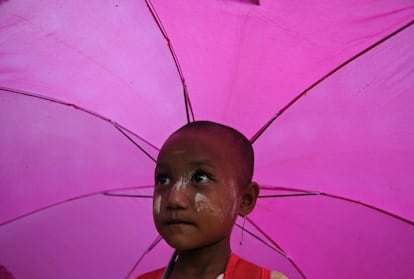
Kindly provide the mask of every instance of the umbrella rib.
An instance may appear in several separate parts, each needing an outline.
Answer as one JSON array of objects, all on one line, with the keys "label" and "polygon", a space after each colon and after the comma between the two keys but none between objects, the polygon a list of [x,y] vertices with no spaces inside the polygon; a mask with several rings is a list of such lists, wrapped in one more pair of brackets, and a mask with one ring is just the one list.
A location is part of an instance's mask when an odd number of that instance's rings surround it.
[{"label": "umbrella rib", "polygon": [[113,189],[93,192],[81,195],[70,198],[57,202],[48,205],[29,212],[13,218],[2,223],[0,223],[0,226],[6,225],[14,222],[26,217],[39,213],[43,211],[51,208],[57,206],[76,200],[96,195],[101,194],[108,196],[112,196],[111,195],[107,195],[108,191],[122,190],[143,189],[150,188],[154,186],[132,186],[130,187],[115,188]]},{"label": "umbrella rib", "polygon": [[39,99],[46,101],[49,101],[54,103],[63,105],[68,106],[81,111],[97,118],[110,123],[119,131],[131,141],[146,155],[153,161],[157,161],[154,158],[129,136],[123,131],[125,131],[133,135],[146,144],[158,151],[159,151],[159,148],[152,144],[148,141],[138,135],[125,127],[110,119],[93,111],[87,109],[65,101],[41,95],[27,91],[19,90],[6,87],[0,86],[0,90],[6,91],[11,93],[18,94]]},{"label": "umbrella rib", "polygon": [[103,195],[107,196],[116,197],[120,197],[137,198],[153,198],[153,196],[151,195],[142,195],[126,194],[119,194],[107,192],[104,192]]},{"label": "umbrella rib", "polygon": [[154,6],[150,0],[145,0],[147,6],[153,18],[167,43],[169,51],[172,56],[174,63],[178,72],[179,77],[183,87],[184,99],[186,112],[187,122],[195,121],[194,114],[190,100],[189,96],[186,81],[182,69],[175,51],[171,41],[161,20],[156,11]]},{"label": "umbrella rib", "polygon": [[339,199],[348,202],[354,203],[371,209],[382,213],[414,226],[414,221],[405,218],[401,216],[379,208],[375,206],[360,201],[345,197],[324,192],[312,191],[300,189],[277,186],[276,187],[268,186],[262,186],[261,189],[272,190],[281,190],[286,191],[299,192],[299,194],[286,194],[264,195],[258,197],[263,198],[293,197],[298,196],[326,196],[324,197]]},{"label": "umbrella rib", "polygon": [[320,193],[305,193],[301,194],[283,194],[267,195],[259,195],[258,198],[274,198],[289,197],[306,196],[320,195]]},{"label": "umbrella rib", "polygon": [[119,131],[128,139],[137,147],[146,155],[154,162],[156,163],[156,159],[152,156],[143,148],[137,143],[128,135],[115,123],[113,123],[114,127]]},{"label": "umbrella rib", "polygon": [[353,56],[342,63],[324,75],[319,79],[308,87],[298,95],[294,98],[286,105],[281,109],[261,128],[254,135],[250,140],[252,144],[266,131],[275,120],[294,104],[311,90],[327,79],[335,73],[343,68],[361,56],[365,54],[386,41],[391,38],[413,25],[414,20],[411,21],[374,43]]},{"label": "umbrella rib", "polygon": [[184,97],[185,107],[186,111],[187,123],[194,121],[194,116],[190,100],[189,98],[186,84],[183,84],[183,89]]},{"label": "umbrella rib", "polygon": [[[236,223],[236,226],[250,235],[268,247],[275,251],[281,255],[286,258],[287,258],[291,257],[278,247],[280,246],[275,246],[267,242],[263,239],[254,233],[249,230],[245,228],[241,225]],[[240,245],[242,245],[241,243]]]},{"label": "umbrella rib", "polygon": [[130,278],[130,277],[134,271],[144,258],[147,254],[159,244],[162,239],[162,238],[159,234],[156,238],[144,252],[136,262],[129,272],[127,274],[125,277],[126,278]]},{"label": "umbrella rib", "polygon": [[301,275],[304,279],[306,279],[307,278],[303,272],[295,262],[279,245],[268,235],[255,223],[248,217],[246,217],[247,221],[255,227],[261,234],[279,250],[282,252],[282,255],[286,255],[285,256],[294,267]]},{"label": "umbrella rib", "polygon": [[318,194],[321,193],[317,191],[307,190],[295,188],[280,186],[276,186],[262,185],[261,184],[260,189],[267,190],[276,190],[289,191],[293,192],[306,193]]},{"label": "umbrella rib", "polygon": [[270,198],[287,197],[306,196],[320,195],[321,193],[317,191],[304,190],[300,189],[284,187],[280,186],[260,186],[261,191],[262,190],[274,190],[283,191],[296,192],[292,194],[276,194],[260,195],[259,198]]},{"label": "umbrella rib", "polygon": [[354,203],[368,208],[379,212],[389,216],[397,219],[410,225],[414,226],[414,221],[412,221],[401,216],[382,209],[372,205],[356,200],[340,196],[327,193],[320,193],[320,195],[325,196],[330,198],[339,199],[348,202]]}]

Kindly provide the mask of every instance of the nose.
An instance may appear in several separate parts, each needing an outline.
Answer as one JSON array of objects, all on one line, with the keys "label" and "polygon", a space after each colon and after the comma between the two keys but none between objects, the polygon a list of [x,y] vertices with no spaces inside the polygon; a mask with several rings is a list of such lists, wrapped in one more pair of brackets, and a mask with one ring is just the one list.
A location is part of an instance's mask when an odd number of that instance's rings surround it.
[{"label": "nose", "polygon": [[188,208],[189,202],[188,198],[188,194],[186,190],[187,186],[185,182],[181,181],[179,181],[172,187],[171,188],[168,193],[167,206],[168,209],[184,209]]}]

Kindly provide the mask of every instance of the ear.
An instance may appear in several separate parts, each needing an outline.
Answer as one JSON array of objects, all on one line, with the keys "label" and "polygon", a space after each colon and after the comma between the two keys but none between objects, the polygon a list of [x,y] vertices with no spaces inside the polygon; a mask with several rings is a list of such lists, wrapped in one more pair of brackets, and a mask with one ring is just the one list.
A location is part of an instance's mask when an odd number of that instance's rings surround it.
[{"label": "ear", "polygon": [[257,183],[255,182],[251,182],[250,184],[241,189],[241,201],[239,209],[239,215],[243,217],[248,215],[255,207],[257,198],[258,198],[259,192],[259,187]]}]

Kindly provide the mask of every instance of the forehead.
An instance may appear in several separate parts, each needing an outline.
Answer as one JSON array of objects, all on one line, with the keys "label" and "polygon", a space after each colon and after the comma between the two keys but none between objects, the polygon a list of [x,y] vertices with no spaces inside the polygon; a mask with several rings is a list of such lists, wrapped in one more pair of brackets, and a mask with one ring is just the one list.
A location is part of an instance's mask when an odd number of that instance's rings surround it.
[{"label": "forehead", "polygon": [[210,131],[189,130],[187,131],[181,131],[174,134],[166,141],[161,150],[157,161],[165,161],[177,159],[201,159],[219,161],[229,158],[231,147],[229,140],[225,140],[228,136],[219,135]]}]

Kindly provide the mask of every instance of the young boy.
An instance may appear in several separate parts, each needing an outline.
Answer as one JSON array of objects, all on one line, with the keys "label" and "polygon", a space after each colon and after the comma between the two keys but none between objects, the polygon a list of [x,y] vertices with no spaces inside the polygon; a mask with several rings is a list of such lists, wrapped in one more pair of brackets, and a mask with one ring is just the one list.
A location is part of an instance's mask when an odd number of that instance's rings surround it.
[{"label": "young boy", "polygon": [[176,249],[176,253],[167,267],[141,275],[136,279],[159,279],[163,278],[174,279],[180,278],[215,279],[221,278],[272,279],[287,277],[277,272],[268,270],[246,261],[231,253],[230,242],[230,236],[238,214],[245,217],[254,209],[259,190],[257,183],[252,182],[254,159],[253,149],[249,141],[239,132],[230,127],[207,121],[197,121],[184,126],[171,135],[163,145],[159,154],[155,171],[154,205],[153,214],[156,227],[160,234],[170,246]]}]

